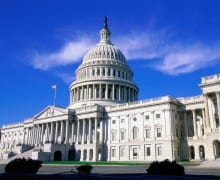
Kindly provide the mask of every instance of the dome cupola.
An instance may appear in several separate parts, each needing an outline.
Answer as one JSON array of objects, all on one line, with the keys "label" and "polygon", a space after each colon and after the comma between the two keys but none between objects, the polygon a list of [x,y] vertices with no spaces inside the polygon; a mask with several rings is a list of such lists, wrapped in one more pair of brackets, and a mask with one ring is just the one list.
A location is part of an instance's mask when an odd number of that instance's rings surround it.
[{"label": "dome cupola", "polygon": [[115,46],[111,43],[110,38],[111,32],[108,27],[107,16],[104,19],[104,25],[100,32],[100,40],[98,44],[94,47],[89,50],[84,57],[81,65],[77,68],[76,72],[76,79],[70,86],[70,107],[74,107],[83,106],[91,104],[109,105],[117,103],[123,103],[127,102],[136,101],[138,97],[138,88],[133,82],[133,73],[128,65],[125,57],[121,51]]}]

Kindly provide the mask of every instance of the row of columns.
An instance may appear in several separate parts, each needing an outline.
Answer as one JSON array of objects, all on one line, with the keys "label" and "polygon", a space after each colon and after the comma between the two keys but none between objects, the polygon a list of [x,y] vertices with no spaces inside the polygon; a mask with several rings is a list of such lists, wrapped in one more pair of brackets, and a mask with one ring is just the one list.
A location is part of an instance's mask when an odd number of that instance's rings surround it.
[{"label": "row of columns", "polygon": [[[205,109],[203,108],[201,109],[193,109],[189,111],[185,111],[183,114],[184,122],[184,127],[185,127],[184,129],[186,137],[188,137],[189,133],[188,135],[189,122],[188,124],[189,120],[188,122],[187,112],[191,112],[192,113],[192,117],[193,131],[194,132],[193,137],[195,137],[199,136],[197,122],[197,115],[196,111],[199,111],[197,110],[201,111],[201,118],[202,122],[200,123],[202,123],[202,127],[204,128],[205,122]],[[203,130],[204,132],[204,129]]]},{"label": "row of columns", "polygon": [[79,72],[77,78],[78,79],[83,79],[91,77],[96,77],[100,76],[104,77],[108,76],[106,77],[116,77],[131,81],[132,81],[132,75],[130,75],[130,73],[123,71],[118,70],[111,68],[104,67],[102,68],[96,67],[98,68],[89,69],[82,71]]},{"label": "row of columns", "polygon": [[[32,127],[29,127],[25,128],[26,135],[24,135],[22,143],[25,144],[35,145],[38,144],[42,144],[46,142],[57,143],[66,143],[64,144],[71,143],[81,144],[88,143],[86,144],[92,143],[96,143],[97,139],[98,118],[90,118],[88,119],[80,119],[75,122],[70,123],[69,120],[65,120],[61,121],[51,122],[43,124],[38,124]],[[103,131],[102,132],[103,122],[99,120],[99,127],[100,125],[99,132],[99,140],[102,141]]]},{"label": "row of columns", "polygon": [[[204,95],[204,100],[206,113],[205,111],[205,119],[206,119],[205,123],[205,127],[210,128],[217,128],[219,127],[219,123],[217,126],[216,121],[217,118],[220,123],[220,92],[213,92],[215,93],[205,94]],[[213,101],[213,98],[211,97],[215,97],[216,99],[216,105]],[[217,106],[216,108],[214,107],[213,108],[209,106],[215,106],[215,105]]]},{"label": "row of columns", "polygon": [[111,84],[95,84],[91,85],[88,85],[76,87],[77,88],[72,89],[71,94],[71,102],[82,101],[82,100],[101,99],[111,100],[124,101],[133,101],[137,100],[137,90],[133,88],[121,85]]}]

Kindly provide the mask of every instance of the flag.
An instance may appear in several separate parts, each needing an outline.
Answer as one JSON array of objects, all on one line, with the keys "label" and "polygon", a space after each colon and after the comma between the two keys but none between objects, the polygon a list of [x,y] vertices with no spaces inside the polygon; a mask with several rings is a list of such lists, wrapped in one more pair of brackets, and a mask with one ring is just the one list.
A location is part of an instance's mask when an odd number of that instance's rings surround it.
[{"label": "flag", "polygon": [[56,87],[56,84],[53,84],[52,87],[52,89],[56,89],[57,85]]}]

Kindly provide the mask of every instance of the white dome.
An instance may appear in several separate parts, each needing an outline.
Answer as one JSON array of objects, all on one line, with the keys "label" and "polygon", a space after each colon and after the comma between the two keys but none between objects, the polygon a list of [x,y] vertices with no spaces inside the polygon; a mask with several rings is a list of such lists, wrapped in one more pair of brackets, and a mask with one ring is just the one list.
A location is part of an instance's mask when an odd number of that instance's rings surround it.
[{"label": "white dome", "polygon": [[93,48],[88,51],[83,60],[83,63],[86,63],[90,61],[97,60],[110,60],[121,61],[119,62],[127,64],[126,61],[125,57],[121,51],[115,46],[112,43],[108,42],[100,42]]}]

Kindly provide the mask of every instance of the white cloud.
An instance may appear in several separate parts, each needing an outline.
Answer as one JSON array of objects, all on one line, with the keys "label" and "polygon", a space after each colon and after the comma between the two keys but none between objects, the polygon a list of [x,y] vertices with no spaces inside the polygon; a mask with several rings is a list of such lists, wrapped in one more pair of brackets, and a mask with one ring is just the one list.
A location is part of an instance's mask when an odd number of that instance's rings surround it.
[{"label": "white cloud", "polygon": [[[125,35],[124,34],[113,39],[113,43],[123,52],[128,60],[147,60],[146,64],[150,67],[167,74],[171,75],[175,75],[187,73],[209,66],[213,63],[217,63],[220,56],[220,47],[218,44],[210,46],[204,45],[200,42],[198,42],[191,44],[182,44],[182,42],[174,42],[170,40],[170,36],[166,31],[156,32],[151,33],[147,32],[140,32],[132,33]],[[63,66],[75,63],[80,61],[83,57],[88,49],[95,45],[95,44],[99,42],[94,42],[93,38],[86,36],[79,36],[82,38],[77,40],[66,43],[62,48],[57,51],[49,53],[44,54],[40,53],[35,53],[32,59],[32,67],[43,70],[47,70],[53,67]],[[69,83],[69,77],[60,74],[59,76],[65,81]]]},{"label": "white cloud", "polygon": [[172,48],[170,49],[162,59],[160,63],[158,63],[155,67],[156,69],[168,74],[172,75],[176,75],[181,74],[192,72],[199,69],[210,66],[217,62],[220,58],[220,48],[216,47],[210,47],[199,45],[190,45],[192,46],[184,47],[179,47],[178,49]]},{"label": "white cloud", "polygon": [[37,52],[38,53],[35,53],[32,59],[32,66],[37,69],[46,70],[53,67],[59,66],[63,66],[78,62],[79,61],[81,60],[87,50],[93,46],[95,44],[91,41],[93,40],[86,37],[84,37],[80,39],[75,41],[71,41],[65,44],[64,44],[63,48],[62,48],[56,52],[42,54]]},{"label": "white cloud", "polygon": [[72,74],[64,73],[56,73],[56,75],[60,78],[67,84],[69,84],[75,80],[75,76],[71,73]]}]

